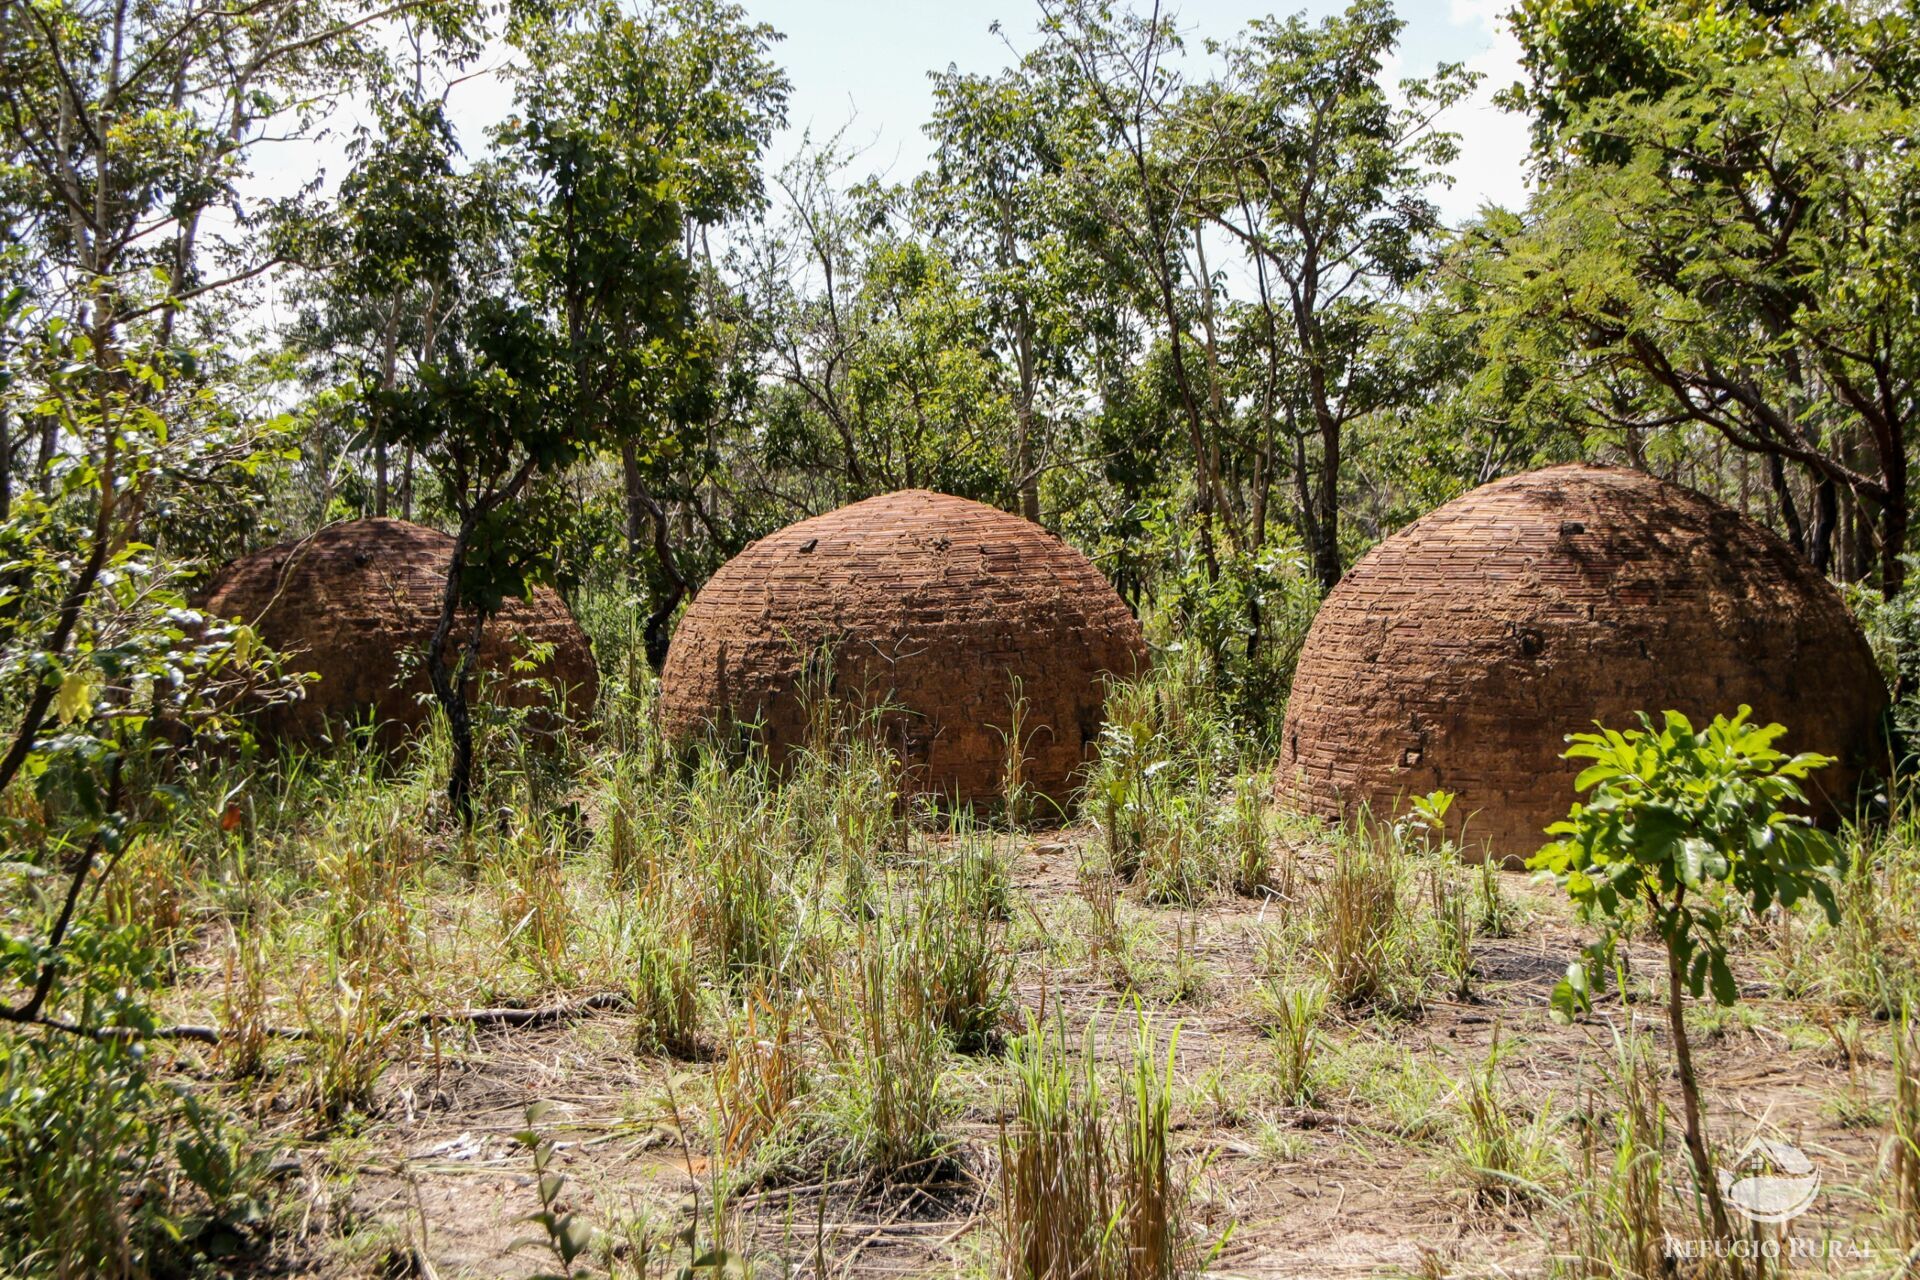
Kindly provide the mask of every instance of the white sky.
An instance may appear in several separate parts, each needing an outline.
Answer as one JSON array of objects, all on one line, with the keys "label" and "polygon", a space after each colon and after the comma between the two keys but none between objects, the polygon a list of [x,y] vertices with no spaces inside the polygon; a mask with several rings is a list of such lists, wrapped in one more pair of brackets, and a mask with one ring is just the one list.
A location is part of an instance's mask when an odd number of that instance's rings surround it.
[{"label": "white sky", "polygon": [[[930,72],[953,66],[964,72],[991,72],[1007,65],[1035,43],[1036,10],[1023,0],[748,0],[748,12],[786,35],[775,51],[793,83],[789,128],[774,142],[769,171],[791,157],[808,129],[819,139],[846,127],[846,142],[864,150],[854,172],[905,180],[925,166],[930,148],[921,129],[931,111]],[[1463,61],[1485,75],[1475,97],[1456,108],[1442,125],[1462,135],[1462,153],[1454,169],[1455,185],[1437,197],[1450,222],[1465,219],[1485,203],[1519,204],[1525,197],[1526,122],[1492,106],[1491,94],[1518,79],[1517,44],[1499,16],[1511,0],[1402,0],[1399,9],[1407,24],[1397,65],[1387,69],[1388,79],[1428,73],[1438,61]],[[346,108],[324,139],[261,150],[256,176],[263,195],[289,190],[322,173],[330,184],[346,169],[342,144],[359,120]],[[1169,0],[1194,56],[1206,37],[1229,38],[1255,17],[1301,9],[1316,18],[1344,7],[1343,0],[1310,0],[1277,6],[1257,0]],[[481,72],[454,89],[451,111],[469,151],[480,150],[483,130],[511,110],[511,92],[496,74]],[[1006,37],[989,29],[998,18]]]}]

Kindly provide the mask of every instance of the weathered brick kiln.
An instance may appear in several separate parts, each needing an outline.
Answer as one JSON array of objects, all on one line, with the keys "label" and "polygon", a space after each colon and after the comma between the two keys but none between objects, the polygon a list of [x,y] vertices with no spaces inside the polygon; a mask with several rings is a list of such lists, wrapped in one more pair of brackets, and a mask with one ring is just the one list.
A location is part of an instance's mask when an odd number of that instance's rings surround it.
[{"label": "weathered brick kiln", "polygon": [[[268,739],[293,743],[315,743],[344,722],[377,719],[383,744],[393,747],[427,716],[424,655],[439,614],[454,539],[437,531],[395,519],[369,519],[327,526],[308,538],[286,542],[233,561],[210,584],[200,607],[216,616],[252,623],[267,643],[288,656],[287,668],[317,673],[302,700],[268,708],[257,718],[257,728]],[[577,717],[591,712],[597,693],[597,672],[587,638],[556,593],[540,587],[526,600],[509,600],[488,622],[478,657],[480,671],[497,680],[536,644],[552,645],[552,654],[530,674],[566,692],[565,714]],[[511,706],[546,706],[547,696],[517,675],[509,683],[492,685],[492,700]],[[455,620],[454,648],[470,624],[470,617]]]},{"label": "weathered brick kiln", "polygon": [[1589,730],[1595,720],[1624,729],[1635,711],[1680,710],[1698,723],[1749,702],[1760,720],[1788,725],[1787,750],[1818,750],[1840,761],[1811,780],[1824,816],[1852,810],[1859,781],[1885,761],[1880,725],[1887,694],[1866,642],[1834,587],[1769,530],[1694,492],[1636,471],[1577,464],[1554,467],[1490,483],[1438,509],[1377,546],[1329,594],[1304,643],[1283,732],[1277,787],[1282,800],[1304,812],[1333,818],[1365,804],[1376,818],[1397,815],[1408,798],[1441,788],[1455,793],[1469,851],[1524,859],[1543,843],[1542,828],[1567,814],[1577,767],[1561,758],[1566,733]]},{"label": "weathered brick kiln", "polygon": [[1032,522],[971,501],[918,489],[872,498],[787,527],[751,545],[713,576],[679,623],[662,677],[662,714],[667,737],[678,743],[755,724],[777,766],[805,735],[807,711],[801,690],[810,664],[829,652],[832,697],[852,705],[882,708],[886,736],[900,753],[912,788],[963,802],[991,801],[1000,794],[1015,680],[1029,705],[1024,730],[1028,780],[1038,792],[1060,802],[1070,796],[1076,773],[1093,754],[1102,720],[1105,675],[1133,675],[1146,660],[1140,627],[1108,582],[1084,556]]}]

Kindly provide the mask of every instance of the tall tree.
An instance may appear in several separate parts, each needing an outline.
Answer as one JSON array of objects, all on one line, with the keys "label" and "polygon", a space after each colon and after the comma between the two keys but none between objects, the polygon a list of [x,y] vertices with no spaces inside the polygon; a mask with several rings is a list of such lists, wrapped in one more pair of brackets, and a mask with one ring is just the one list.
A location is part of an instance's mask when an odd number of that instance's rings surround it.
[{"label": "tall tree", "polygon": [[1041,519],[1041,477],[1053,460],[1077,365],[1108,313],[1095,302],[1100,277],[1092,243],[1100,234],[1063,190],[1062,174],[1070,155],[1087,150],[1086,121],[1060,99],[1057,83],[1015,69],[992,77],[947,72],[935,76],[934,114],[926,130],[935,143],[935,169],[920,182],[918,195],[929,211],[929,227],[965,274],[967,286],[985,303],[994,346],[1010,368],[1015,422],[1008,463],[1017,507],[1030,521]]},{"label": "tall tree", "polygon": [[1443,226],[1429,192],[1446,182],[1445,168],[1458,154],[1457,136],[1435,128],[1435,118],[1471,91],[1475,78],[1457,65],[1443,65],[1432,77],[1403,80],[1393,93],[1380,76],[1404,26],[1385,0],[1360,0],[1343,13],[1311,25],[1302,18],[1256,20],[1225,52],[1225,75],[1193,91],[1182,105],[1180,145],[1193,157],[1190,208],[1253,258],[1257,307],[1251,319],[1265,339],[1281,391],[1277,401],[1293,445],[1293,466],[1302,531],[1322,586],[1330,588],[1342,574],[1339,528],[1343,443],[1355,422],[1408,401],[1415,393],[1388,335]]},{"label": "tall tree", "polygon": [[[8,941],[3,960],[28,991],[0,1015],[30,1022],[45,1008],[80,893],[150,807],[126,783],[148,753],[164,741],[162,723],[217,718],[256,665],[257,647],[246,630],[198,624],[146,536],[157,497],[190,491],[217,501],[279,450],[270,422],[245,410],[243,359],[219,339],[241,287],[271,270],[282,256],[260,205],[239,192],[255,150],[271,135],[310,136],[313,119],[341,95],[377,81],[384,64],[377,25],[402,8],[335,0],[271,0],[238,8],[204,0],[16,2],[0,3],[0,171],[14,243],[5,255],[9,408],[0,445],[7,498],[0,534],[0,716],[0,792],[24,779],[85,816],[79,830],[43,835],[35,855],[68,871],[68,887],[39,942]],[[217,231],[212,211],[239,210],[237,231]]]},{"label": "tall tree", "polygon": [[[1820,568],[1831,566],[1841,497],[1870,517],[1855,526],[1885,592],[1902,587],[1912,518],[1908,452],[1920,415],[1920,329],[1911,320],[1920,279],[1920,164],[1911,145],[1920,90],[1916,18],[1911,9],[1818,2],[1762,6],[1654,2],[1615,7],[1578,0],[1529,0],[1516,14],[1530,79],[1511,99],[1537,116],[1536,147],[1544,178],[1528,235],[1510,241],[1508,302],[1520,316],[1572,335],[1575,369],[1604,413],[1629,380],[1644,393],[1629,421],[1708,432],[1767,463],[1788,532]],[[1814,510],[1803,517],[1785,480],[1790,468],[1810,477]],[[1573,74],[1604,48],[1599,75]]]},{"label": "tall tree", "polygon": [[778,35],[725,0],[678,0],[630,14],[615,4],[581,4],[517,23],[512,36],[527,58],[518,75],[517,115],[499,131],[504,154],[526,175],[531,194],[524,283],[564,336],[576,417],[589,434],[615,423],[625,490],[629,555],[638,561],[649,547],[664,581],[645,625],[647,655],[656,668],[665,662],[668,621],[692,587],[675,558],[669,516],[657,490],[704,450],[714,396],[711,328],[701,317],[695,246],[703,229],[758,209],[763,199],[758,157],[784,116],[788,82],[768,53]]},{"label": "tall tree", "polygon": [[[1219,470],[1213,403],[1200,382],[1191,334],[1192,299],[1188,296],[1186,251],[1192,226],[1181,197],[1193,179],[1190,158],[1172,155],[1161,144],[1160,131],[1185,85],[1176,65],[1181,42],[1171,16],[1157,3],[1147,12],[1116,11],[1093,0],[1042,0],[1044,43],[1024,60],[1027,74],[1056,82],[1099,140],[1100,148],[1078,158],[1069,171],[1074,197],[1100,217],[1117,250],[1117,276],[1133,285],[1167,346],[1166,370],[1191,459],[1198,540],[1209,578],[1218,574],[1217,528],[1231,514]],[[1199,286],[1208,288],[1203,267]]]}]

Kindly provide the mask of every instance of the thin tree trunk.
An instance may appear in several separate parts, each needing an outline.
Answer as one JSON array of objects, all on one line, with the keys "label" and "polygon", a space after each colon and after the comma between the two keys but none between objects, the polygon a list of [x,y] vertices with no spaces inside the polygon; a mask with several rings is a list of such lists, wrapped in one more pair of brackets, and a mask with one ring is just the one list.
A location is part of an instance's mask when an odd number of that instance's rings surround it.
[{"label": "thin tree trunk", "polygon": [[1814,522],[1809,534],[1809,560],[1821,574],[1828,574],[1833,566],[1834,535],[1838,521],[1838,497],[1836,487],[1832,479],[1821,472],[1813,476],[1814,496]]},{"label": "thin tree trunk", "polygon": [[1769,482],[1779,508],[1779,514],[1790,544],[1802,557],[1809,558],[1809,548],[1805,530],[1789,483],[1784,461],[1778,454],[1767,454]]},{"label": "thin tree trunk", "polygon": [[1017,326],[1016,349],[1019,380],[1016,425],[1018,435],[1015,452],[1016,479],[1020,512],[1025,519],[1039,524],[1041,514],[1038,486],[1038,468],[1035,455],[1035,375],[1030,321],[1022,305]]},{"label": "thin tree trunk", "polygon": [[1667,1011],[1682,1095],[1686,1146],[1696,1173],[1697,1184],[1708,1205],[1712,1228],[1717,1240],[1731,1239],[1731,1228],[1720,1192],[1716,1172],[1705,1141],[1701,1102],[1686,1030],[1682,962],[1675,943],[1670,939],[1667,944],[1668,957],[1668,988]]},{"label": "thin tree trunk", "polygon": [[643,553],[643,538],[650,525],[653,551],[668,582],[668,590],[646,620],[643,630],[643,640],[648,664],[657,672],[663,669],[669,646],[667,626],[679,604],[689,593],[690,587],[679,570],[671,546],[665,511],[647,489],[631,441],[621,445],[627,504],[627,536],[632,559],[637,562]]},{"label": "thin tree trunk", "polygon": [[1882,512],[1880,557],[1881,588],[1886,599],[1891,600],[1903,590],[1906,568],[1904,557],[1909,536],[1911,515],[1908,488],[1907,460],[1902,449],[1889,450],[1884,460],[1884,475],[1887,493]]},{"label": "thin tree trunk", "polygon": [[446,796],[450,807],[464,828],[472,826],[472,737],[470,713],[466,703],[465,684],[470,655],[476,652],[485,624],[485,615],[480,615],[459,659],[450,665],[447,660],[447,650],[458,608],[465,556],[477,521],[470,517],[463,520],[455,539],[443,592],[440,613],[429,643],[427,662],[430,683],[437,701],[448,720],[452,752]]}]

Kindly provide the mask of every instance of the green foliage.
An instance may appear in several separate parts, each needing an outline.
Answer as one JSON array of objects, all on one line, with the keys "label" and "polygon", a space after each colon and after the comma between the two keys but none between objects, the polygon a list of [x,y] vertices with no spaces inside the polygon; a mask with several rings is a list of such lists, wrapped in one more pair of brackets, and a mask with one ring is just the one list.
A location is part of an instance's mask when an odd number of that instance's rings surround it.
[{"label": "green foliage", "polygon": [[553,1169],[555,1149],[552,1140],[537,1127],[551,1109],[551,1103],[542,1101],[530,1105],[525,1112],[525,1127],[514,1134],[514,1139],[530,1153],[539,1208],[521,1220],[538,1226],[542,1235],[517,1241],[514,1247],[534,1246],[547,1248],[559,1265],[560,1271],[539,1276],[534,1280],[571,1280],[577,1273],[575,1264],[587,1251],[592,1241],[592,1230],[586,1220],[562,1207],[566,1176]]},{"label": "green foliage", "polygon": [[1566,1019],[1586,1009],[1605,981],[1618,931],[1635,912],[1643,911],[1696,998],[1709,990],[1719,1004],[1732,1005],[1739,995],[1727,957],[1733,899],[1755,913],[1812,897],[1835,923],[1840,917],[1833,878],[1844,865],[1841,848],[1794,807],[1807,803],[1800,783],[1831,760],[1812,752],[1789,756],[1772,745],[1787,732],[1783,725],[1752,726],[1743,705],[1732,719],[1720,715],[1699,732],[1678,712],[1666,711],[1658,724],[1643,712],[1640,729],[1569,735],[1568,758],[1590,761],[1576,779],[1576,789],[1593,793],[1547,832],[1560,838],[1538,851],[1528,866],[1553,876],[1586,919],[1605,931],[1554,990],[1554,1013]]},{"label": "green foliage", "polygon": [[93,1033],[24,1028],[0,1033],[0,1269],[24,1276],[139,1276],[190,1265],[198,1258],[231,1256],[251,1249],[267,1222],[266,1154],[207,1101],[157,1080],[141,1036],[155,1025],[146,1002],[160,981],[154,954],[136,929],[103,928],[88,922],[69,936],[62,978],[50,997],[48,1015]]},{"label": "green foliage", "polygon": [[[1907,142],[1915,130],[1914,15],[1898,6],[1700,4],[1651,0],[1613,6],[1585,0],[1527,0],[1515,13],[1527,82],[1509,100],[1536,113],[1536,156],[1546,177],[1523,229],[1497,236],[1489,344],[1533,379],[1561,385],[1595,441],[1624,447],[1631,458],[1697,458],[1708,432],[1768,468],[1770,497],[1784,531],[1817,566],[1873,575],[1888,596],[1901,588],[1911,515],[1906,476],[1920,341],[1909,307],[1920,273],[1920,239],[1910,214],[1920,177]],[[1870,540],[1835,527],[1838,488],[1865,502],[1876,536]]]}]

